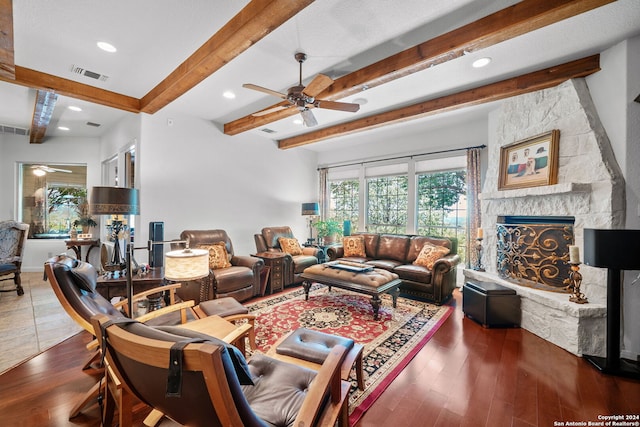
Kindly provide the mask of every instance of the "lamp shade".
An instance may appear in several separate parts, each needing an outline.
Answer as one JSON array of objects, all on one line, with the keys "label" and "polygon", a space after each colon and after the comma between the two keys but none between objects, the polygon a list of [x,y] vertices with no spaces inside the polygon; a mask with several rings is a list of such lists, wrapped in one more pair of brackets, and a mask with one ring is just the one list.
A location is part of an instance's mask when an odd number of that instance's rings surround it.
[{"label": "lamp shade", "polygon": [[319,215],[319,203],[315,202],[311,203],[303,203],[302,206],[302,215]]},{"label": "lamp shade", "polygon": [[595,267],[607,268],[623,270],[640,270],[640,230],[620,229],[585,229],[583,230],[584,238],[584,260],[585,264]]},{"label": "lamp shade", "polygon": [[177,282],[194,280],[205,277],[209,275],[209,251],[202,249],[190,249],[185,250],[178,250],[167,252],[165,256],[164,277],[168,280]]},{"label": "lamp shade", "polygon": [[138,190],[133,188],[115,187],[98,186],[92,188],[89,208],[91,214],[98,215],[110,215],[114,214],[133,215],[137,215],[140,213],[139,208],[139,203]]}]

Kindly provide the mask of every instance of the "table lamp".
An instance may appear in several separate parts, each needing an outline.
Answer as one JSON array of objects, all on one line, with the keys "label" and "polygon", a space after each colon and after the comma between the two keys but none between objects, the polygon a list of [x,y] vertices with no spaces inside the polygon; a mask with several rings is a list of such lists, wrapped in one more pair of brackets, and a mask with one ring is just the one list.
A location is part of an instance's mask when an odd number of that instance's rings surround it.
[{"label": "table lamp", "polygon": [[319,216],[320,213],[319,208],[319,203],[315,202],[309,203],[302,203],[302,207],[301,211],[303,216],[309,216],[308,223],[309,221],[310,236],[308,240],[308,244],[312,244],[313,242],[312,224],[314,216]]}]

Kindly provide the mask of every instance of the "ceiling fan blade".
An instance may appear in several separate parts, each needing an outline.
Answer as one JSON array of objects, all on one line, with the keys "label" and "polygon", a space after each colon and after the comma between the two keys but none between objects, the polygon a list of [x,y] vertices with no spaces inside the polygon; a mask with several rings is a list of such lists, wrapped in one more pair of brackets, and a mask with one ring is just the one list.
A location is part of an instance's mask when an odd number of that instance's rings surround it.
[{"label": "ceiling fan blade", "polygon": [[289,108],[289,106],[282,106],[278,105],[273,107],[263,110],[253,113],[252,112],[252,116],[258,117],[262,116],[278,111]]},{"label": "ceiling fan blade", "polygon": [[265,93],[284,99],[286,99],[287,95],[273,90],[256,85],[252,84],[243,84],[243,87],[246,88],[258,91]]},{"label": "ceiling fan blade", "polygon": [[305,87],[304,92],[307,96],[314,97],[319,94],[331,85],[334,81],[329,77],[323,74],[319,74]]},{"label": "ceiling fan blade", "polygon": [[316,100],[313,105],[314,107],[319,108],[335,110],[351,112],[357,112],[361,105],[354,103],[349,103],[339,102],[324,100]]},{"label": "ceiling fan blade", "polygon": [[307,108],[304,108],[300,110],[300,112],[305,126],[310,127],[316,126],[318,123],[315,117],[312,112],[312,111]]},{"label": "ceiling fan blade", "polygon": [[49,170],[55,172],[61,172],[68,173],[72,173],[72,171],[63,169],[51,168],[46,168]]}]

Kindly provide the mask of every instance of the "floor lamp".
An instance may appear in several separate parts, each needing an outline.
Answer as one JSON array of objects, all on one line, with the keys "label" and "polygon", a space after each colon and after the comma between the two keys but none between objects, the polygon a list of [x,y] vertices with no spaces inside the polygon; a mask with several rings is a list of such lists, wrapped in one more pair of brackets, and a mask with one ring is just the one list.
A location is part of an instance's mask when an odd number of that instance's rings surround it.
[{"label": "floor lamp", "polygon": [[[139,203],[138,190],[133,188],[115,187],[98,186],[92,188],[89,207],[91,215],[139,215]],[[129,236],[126,246],[127,246],[125,264],[126,262],[126,293],[128,301],[128,309],[129,317],[133,315],[132,299],[133,295],[133,291],[131,271],[131,258],[132,250],[130,249],[131,241]]]},{"label": "floor lamp", "polygon": [[302,216],[308,216],[309,227],[310,231],[310,236],[306,243],[310,245],[313,244],[313,231],[312,233],[313,217],[320,215],[319,207],[319,203],[315,202],[309,203],[302,203],[301,212]]},{"label": "floor lamp", "polygon": [[584,229],[584,264],[596,267],[607,268],[607,301],[606,338],[606,358],[595,356],[584,355],[584,357],[598,369],[604,373],[636,379],[640,379],[640,368],[636,362],[620,358],[621,297],[621,289],[623,285],[622,276],[622,270],[640,270],[640,230],[622,230]]}]

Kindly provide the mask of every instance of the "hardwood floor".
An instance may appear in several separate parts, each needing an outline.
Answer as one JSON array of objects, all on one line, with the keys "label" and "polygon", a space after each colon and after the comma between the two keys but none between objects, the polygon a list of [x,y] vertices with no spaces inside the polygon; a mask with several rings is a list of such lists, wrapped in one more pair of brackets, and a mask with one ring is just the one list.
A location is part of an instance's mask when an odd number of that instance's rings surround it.
[{"label": "hardwood floor", "polygon": [[[457,309],[359,422],[357,427],[374,426],[412,427],[417,426],[554,426],[564,422],[598,422],[603,415],[640,415],[640,382],[601,374],[587,362],[521,329],[486,329],[463,317],[461,310],[461,294],[456,290],[453,303]],[[83,346],[90,338],[84,331],[0,376],[0,419],[5,426],[99,426],[97,405],[70,421],[66,417],[75,400],[95,383],[95,378],[80,371],[88,355]],[[145,414],[141,409],[136,415],[139,422]]]}]

